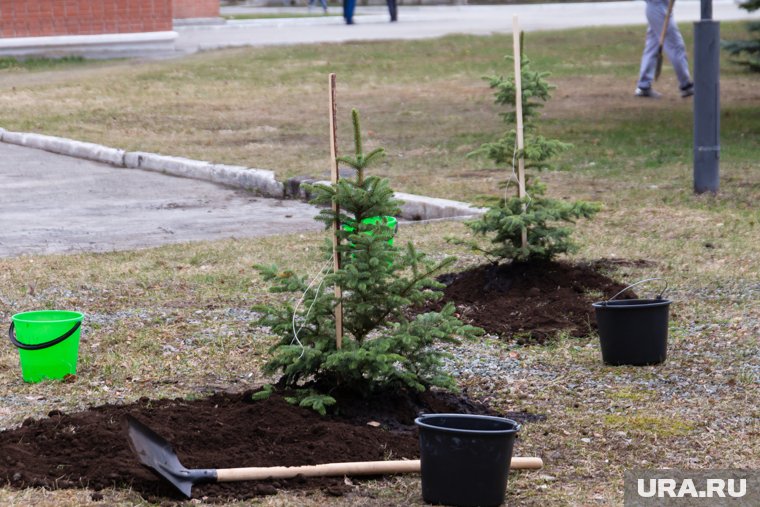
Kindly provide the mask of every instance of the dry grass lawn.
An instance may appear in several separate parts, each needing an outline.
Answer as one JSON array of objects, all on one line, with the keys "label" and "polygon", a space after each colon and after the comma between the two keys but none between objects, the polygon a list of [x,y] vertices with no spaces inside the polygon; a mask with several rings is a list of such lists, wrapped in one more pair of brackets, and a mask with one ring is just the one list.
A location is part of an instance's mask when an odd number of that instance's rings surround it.
[{"label": "dry grass lawn", "polygon": [[[573,341],[562,337],[545,346],[521,346],[508,340],[488,348],[509,364],[508,373],[491,378],[462,373],[459,385],[497,409],[529,411],[547,416],[544,421],[525,425],[515,452],[544,457],[545,469],[510,476],[509,505],[552,506],[622,505],[622,473],[633,468],[760,469],[760,262],[756,253],[760,240],[760,90],[758,78],[724,65],[722,189],[718,196],[694,196],[691,191],[690,107],[674,95],[674,80],[666,67],[661,88],[672,96],[656,103],[631,98],[641,32],[640,28],[528,35],[528,54],[555,74],[556,98],[544,111],[545,132],[576,144],[557,164],[562,170],[541,175],[553,196],[599,200],[605,207],[596,220],[580,224],[575,237],[581,247],[572,260],[648,261],[640,264],[621,262],[610,275],[629,282],[658,275],[668,280],[673,301],[668,362],[652,368],[606,367],[601,363],[597,337]],[[355,105],[363,113],[370,146],[385,145],[391,156],[379,170],[397,189],[463,199],[494,192],[505,171],[464,155],[496,134],[500,128],[489,92],[478,76],[503,67],[508,38],[453,37],[442,41],[213,52],[173,62],[76,66],[39,72],[0,72],[0,127],[43,132],[121,147],[275,169],[279,175],[321,174],[326,166],[325,73],[338,71],[342,146],[349,149],[348,110]],[[142,397],[200,396],[218,389],[242,389],[268,381],[259,372],[272,338],[253,324],[252,304],[282,297],[267,292],[252,265],[273,262],[310,274],[319,268],[320,233],[172,246],[131,252],[0,259],[0,316],[5,323],[16,312],[41,308],[76,308],[87,314],[77,382],[26,384],[21,380],[15,350],[0,348],[0,429],[15,426],[27,417],[42,417],[53,408],[69,411],[103,403],[126,402]],[[356,483],[355,492],[341,498],[283,493],[260,500],[263,506],[421,505],[419,480],[408,477]],[[414,240],[419,250],[457,256],[459,269],[483,260],[445,241],[445,236],[469,234],[459,221],[402,226],[399,241]],[[0,490],[0,505],[82,505],[92,502],[89,491]],[[142,505],[142,499],[127,490],[102,491],[107,505]],[[573,52],[565,51],[570,39],[581,41]],[[729,25],[723,33],[741,33],[739,26]]]}]

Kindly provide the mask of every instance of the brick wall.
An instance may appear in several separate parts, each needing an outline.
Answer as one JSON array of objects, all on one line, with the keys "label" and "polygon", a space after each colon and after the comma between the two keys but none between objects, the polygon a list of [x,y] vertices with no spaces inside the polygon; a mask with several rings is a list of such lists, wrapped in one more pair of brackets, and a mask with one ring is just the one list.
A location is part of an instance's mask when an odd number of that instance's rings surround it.
[{"label": "brick wall", "polygon": [[92,35],[97,34],[166,31],[172,30],[172,0],[0,0],[0,37],[25,37],[67,35]]},{"label": "brick wall", "polygon": [[206,18],[219,17],[220,13],[220,0],[173,0],[174,19],[199,18]]}]

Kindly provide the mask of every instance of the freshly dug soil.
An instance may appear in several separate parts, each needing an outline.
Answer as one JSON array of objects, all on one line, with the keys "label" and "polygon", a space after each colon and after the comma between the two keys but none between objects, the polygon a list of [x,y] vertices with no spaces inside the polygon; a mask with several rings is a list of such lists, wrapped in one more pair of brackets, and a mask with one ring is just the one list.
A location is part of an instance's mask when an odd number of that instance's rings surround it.
[{"label": "freshly dug soil", "polygon": [[[608,299],[627,286],[598,273],[601,268],[621,263],[604,260],[591,264],[573,264],[562,262],[495,264],[482,265],[463,272],[443,275],[438,279],[446,285],[443,298],[431,307],[438,309],[448,302],[454,303],[462,320],[501,337],[514,337],[520,342],[542,342],[560,332],[567,332],[570,336],[581,337],[586,336],[597,327],[592,304],[595,300],[587,293],[595,292]],[[630,290],[620,295],[618,299],[636,298],[636,294]],[[644,261],[633,261],[637,265]]]},{"label": "freshly dug soil", "polygon": [[[148,500],[181,499],[181,495],[140,464],[129,448],[122,424],[124,415],[131,414],[173,444],[182,464],[188,468],[220,468],[254,466],[296,466],[332,462],[384,460],[390,454],[395,459],[418,459],[418,435],[412,419],[422,412],[488,413],[486,407],[442,393],[427,393],[423,395],[396,394],[392,398],[352,404],[349,400],[339,400],[339,406],[344,407],[344,415],[323,417],[312,411],[288,404],[280,395],[274,394],[268,400],[252,401],[249,392],[240,394],[217,394],[201,400],[150,400],[145,398],[131,405],[106,405],[71,414],[54,411],[45,419],[24,421],[20,428],[0,432],[0,482],[16,488],[41,487],[52,489],[86,487],[96,490],[113,487],[131,487]],[[198,485],[193,488],[193,496],[214,501],[249,498],[276,493],[278,489],[321,489],[338,496],[346,489],[342,478],[333,477]],[[503,414],[523,422],[537,417],[519,414]],[[372,421],[381,423],[379,427],[368,425]]]}]

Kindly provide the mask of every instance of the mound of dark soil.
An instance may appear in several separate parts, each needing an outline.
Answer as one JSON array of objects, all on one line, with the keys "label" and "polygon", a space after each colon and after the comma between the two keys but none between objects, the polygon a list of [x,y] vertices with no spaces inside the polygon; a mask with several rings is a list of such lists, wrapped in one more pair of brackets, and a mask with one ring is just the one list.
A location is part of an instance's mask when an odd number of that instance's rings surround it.
[{"label": "mound of dark soil", "polygon": [[[219,394],[200,400],[150,400],[146,398],[129,405],[105,405],[69,415],[53,410],[46,419],[24,421],[21,427],[0,433],[0,482],[17,488],[42,487],[49,489],[87,487],[97,490],[113,487],[130,487],[151,501],[166,497],[180,499],[177,493],[139,463],[129,448],[122,424],[123,416],[130,413],[173,444],[182,464],[188,468],[229,468],[249,466],[295,466],[333,462],[382,460],[390,454],[396,459],[418,459],[418,435],[412,420],[421,412],[487,413],[486,407],[442,393],[427,393],[422,396],[396,393],[392,398],[353,403],[341,399],[342,416],[322,417],[312,411],[288,404],[277,393],[265,401],[251,401],[250,393],[238,394]],[[290,480],[208,484],[193,487],[193,496],[212,500],[241,499],[276,493],[277,489],[323,489],[332,494],[341,494],[345,487],[342,478],[300,478]],[[524,422],[520,414],[504,414]],[[380,421],[380,426],[366,424]]]},{"label": "mound of dark soil", "polygon": [[[584,337],[597,328],[590,293],[595,292],[608,298],[627,287],[598,272],[603,267],[608,267],[609,262],[600,261],[593,264],[573,264],[562,262],[495,264],[482,265],[463,272],[443,275],[438,279],[446,285],[444,296],[433,308],[438,309],[448,302],[453,302],[456,306],[461,319],[465,322],[482,328],[490,333],[505,337],[516,337],[520,342],[535,341],[541,342],[560,332],[565,332],[572,336]],[[635,292],[627,291],[618,299],[635,298]]]}]

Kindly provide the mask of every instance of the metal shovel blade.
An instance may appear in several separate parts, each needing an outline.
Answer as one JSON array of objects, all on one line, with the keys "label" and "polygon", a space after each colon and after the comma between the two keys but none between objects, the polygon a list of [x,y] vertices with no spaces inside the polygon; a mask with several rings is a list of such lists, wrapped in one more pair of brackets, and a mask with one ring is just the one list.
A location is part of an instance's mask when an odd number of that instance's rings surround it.
[{"label": "metal shovel blade", "polygon": [[125,429],[130,447],[142,464],[150,469],[160,477],[165,479],[170,483],[187,498],[191,498],[191,491],[194,484],[205,482],[215,482],[218,476],[215,469],[197,469],[189,470],[181,464],[171,444],[132,416],[126,414],[125,421]]}]

